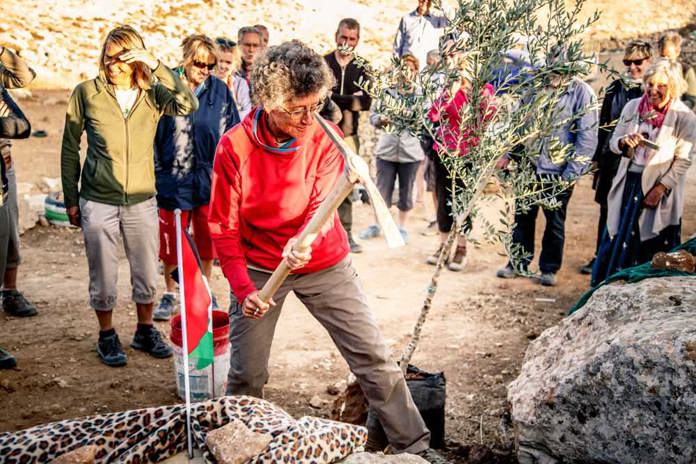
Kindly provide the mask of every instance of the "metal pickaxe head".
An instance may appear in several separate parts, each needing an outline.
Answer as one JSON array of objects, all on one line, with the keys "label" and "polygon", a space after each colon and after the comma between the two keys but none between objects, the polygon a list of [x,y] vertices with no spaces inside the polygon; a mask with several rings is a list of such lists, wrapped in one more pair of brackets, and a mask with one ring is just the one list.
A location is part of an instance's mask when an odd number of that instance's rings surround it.
[{"label": "metal pickaxe head", "polygon": [[344,157],[345,161],[345,168],[349,178],[353,184],[359,183],[364,186],[370,198],[376,220],[382,231],[389,248],[394,248],[406,245],[404,240],[378,189],[370,176],[369,167],[367,163],[361,157],[356,154],[321,116],[316,115],[317,120]]}]

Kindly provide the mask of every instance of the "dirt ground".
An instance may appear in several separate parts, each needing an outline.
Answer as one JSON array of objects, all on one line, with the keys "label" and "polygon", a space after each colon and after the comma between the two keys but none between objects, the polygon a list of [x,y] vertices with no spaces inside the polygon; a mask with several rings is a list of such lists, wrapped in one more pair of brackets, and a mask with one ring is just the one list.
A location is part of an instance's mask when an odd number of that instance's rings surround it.
[{"label": "dirt ground", "polygon": [[[432,312],[413,362],[423,370],[444,371],[447,379],[447,434],[450,454],[460,462],[494,462],[498,459],[482,453],[479,444],[501,453],[500,462],[509,462],[512,439],[501,426],[506,410],[506,385],[517,376],[528,343],[559,320],[588,286],[590,279],[577,271],[592,255],[598,209],[587,177],[577,185],[568,212],[566,250],[557,288],[546,288],[529,279],[497,280],[495,272],[507,259],[494,246],[471,247],[468,265],[462,273],[443,271]],[[20,289],[37,305],[40,315],[26,320],[0,316],[0,344],[17,355],[18,368],[0,372],[0,431],[14,431],[44,422],[177,402],[172,360],[156,360],[128,347],[136,322],[134,305],[129,302],[130,293],[127,261],[122,257],[119,264],[119,301],[114,320],[130,360],[126,367],[114,369],[101,364],[96,354],[97,323],[87,303],[88,274],[83,241],[80,231],[37,226],[22,236],[23,263],[20,269]],[[282,311],[273,346],[267,398],[296,415],[329,416],[333,399],[326,387],[345,379],[349,371],[325,331],[291,295]],[[410,243],[404,248],[390,251],[379,238],[363,242],[365,252],[352,257],[388,343],[399,354],[417,317],[433,268],[423,261],[436,247],[436,237],[421,235],[426,225],[424,210],[420,206],[410,221]],[[20,182],[38,183],[44,176],[59,177],[59,153],[67,91],[35,91],[32,98],[21,102],[36,129],[46,130],[49,136],[17,142],[13,150]],[[691,169],[682,237],[696,233],[696,196],[694,190],[696,169]],[[211,284],[221,303],[227,304],[228,285],[217,267]],[[370,222],[370,207],[355,204],[355,231],[359,231]],[[169,324],[158,323],[159,328],[169,335]],[[543,229],[543,216],[538,223],[539,234]]]}]

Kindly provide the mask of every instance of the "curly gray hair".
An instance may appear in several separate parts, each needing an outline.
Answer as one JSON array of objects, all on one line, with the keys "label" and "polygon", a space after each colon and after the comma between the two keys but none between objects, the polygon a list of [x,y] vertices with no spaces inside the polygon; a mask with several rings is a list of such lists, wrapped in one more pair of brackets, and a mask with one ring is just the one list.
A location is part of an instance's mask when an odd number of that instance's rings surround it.
[{"label": "curly gray hair", "polygon": [[313,50],[298,40],[284,42],[277,46],[269,47],[264,54],[258,57],[251,70],[251,79],[253,101],[268,111],[279,108],[292,99],[305,97],[309,95],[319,94],[322,98],[326,97],[335,84],[335,79],[331,71],[323,58]]}]

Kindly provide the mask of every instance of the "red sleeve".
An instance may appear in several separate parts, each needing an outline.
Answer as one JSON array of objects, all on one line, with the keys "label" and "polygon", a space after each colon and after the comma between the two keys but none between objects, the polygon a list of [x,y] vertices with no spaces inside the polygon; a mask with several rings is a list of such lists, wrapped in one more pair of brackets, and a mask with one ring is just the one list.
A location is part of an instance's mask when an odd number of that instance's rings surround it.
[{"label": "red sleeve", "polygon": [[[327,135],[323,133],[323,129],[319,128],[322,133],[320,138],[316,144],[319,148],[315,156],[321,156],[316,173],[316,177],[310,197],[307,213],[305,220],[300,230],[301,233],[314,216],[318,208],[331,192],[338,181],[344,169],[344,159],[338,148],[333,144]],[[333,216],[321,229],[315,241],[315,243],[325,234],[330,230],[334,223]],[[336,125],[330,124],[339,137],[343,135]]]},{"label": "red sleeve", "polygon": [[232,290],[237,299],[241,303],[247,295],[256,290],[255,286],[248,274],[245,255],[241,243],[239,212],[241,188],[239,168],[239,159],[235,154],[228,136],[223,136],[217,147],[213,169],[211,193],[208,221],[211,237],[217,253],[223,273],[229,282]]}]

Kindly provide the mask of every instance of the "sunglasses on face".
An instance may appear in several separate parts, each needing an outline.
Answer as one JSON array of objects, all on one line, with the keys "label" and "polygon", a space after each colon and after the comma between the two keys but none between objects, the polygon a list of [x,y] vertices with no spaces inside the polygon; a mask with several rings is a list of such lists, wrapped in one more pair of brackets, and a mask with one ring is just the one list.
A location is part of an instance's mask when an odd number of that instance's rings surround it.
[{"label": "sunglasses on face", "polygon": [[216,63],[210,64],[206,63],[195,60],[193,62],[192,60],[192,65],[202,70],[206,68],[210,71],[211,71],[216,67]]},{"label": "sunglasses on face", "polygon": [[319,112],[323,107],[325,101],[321,101],[316,104],[310,107],[305,107],[291,111],[281,107],[281,110],[291,117],[292,119],[296,120],[300,120],[305,113],[308,113],[310,116],[314,114]]},{"label": "sunglasses on face", "polygon": [[632,64],[636,66],[640,66],[646,59],[647,58],[640,58],[642,59],[637,59],[631,60],[625,59],[624,58],[623,63],[626,67],[630,67],[631,65]]},{"label": "sunglasses on face", "polygon": [[115,54],[111,56],[107,55],[104,56],[104,60],[105,64],[111,64],[117,62],[122,62],[122,61],[121,57],[126,53],[130,51],[131,50],[126,49],[122,49],[122,50]]}]

